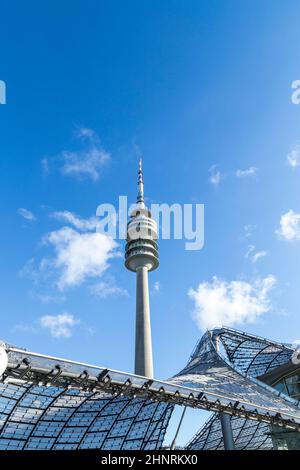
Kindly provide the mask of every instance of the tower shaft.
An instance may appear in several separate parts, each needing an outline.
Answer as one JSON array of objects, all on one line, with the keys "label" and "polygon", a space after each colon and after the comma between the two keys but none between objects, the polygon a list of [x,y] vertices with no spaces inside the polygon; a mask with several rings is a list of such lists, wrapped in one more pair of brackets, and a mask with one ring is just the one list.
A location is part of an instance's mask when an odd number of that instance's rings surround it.
[{"label": "tower shaft", "polygon": [[148,270],[146,266],[140,266],[136,272],[136,328],[135,351],[135,374],[145,376],[151,378],[153,377],[153,369],[152,346],[151,332],[150,311],[149,299],[148,278]]},{"label": "tower shaft", "polygon": [[156,222],[152,219],[151,212],[146,206],[144,200],[144,189],[142,167],[141,159],[139,163],[138,182],[138,194],[136,203],[130,213],[130,219],[127,225],[127,241],[125,249],[125,265],[128,270],[136,273],[136,325],[135,348],[135,374],[151,378],[153,377],[153,369],[152,346],[150,316],[149,294],[148,281],[148,272],[156,269],[159,264],[157,240],[158,236],[158,231]]}]

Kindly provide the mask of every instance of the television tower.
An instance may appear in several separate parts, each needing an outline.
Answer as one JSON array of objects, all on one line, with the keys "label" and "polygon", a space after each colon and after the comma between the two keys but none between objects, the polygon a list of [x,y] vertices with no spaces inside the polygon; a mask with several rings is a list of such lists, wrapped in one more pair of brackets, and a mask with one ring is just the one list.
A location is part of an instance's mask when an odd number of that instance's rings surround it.
[{"label": "television tower", "polygon": [[136,272],[136,325],[135,348],[135,374],[151,378],[153,377],[153,365],[149,296],[148,279],[148,271],[153,271],[159,266],[158,253],[158,247],[156,241],[158,237],[156,222],[152,219],[150,210],[146,206],[144,200],[144,189],[142,167],[142,159],[139,160],[138,181],[138,194],[136,203],[130,213],[130,219],[127,225],[127,243],[125,249],[125,264],[126,268],[133,272]]}]

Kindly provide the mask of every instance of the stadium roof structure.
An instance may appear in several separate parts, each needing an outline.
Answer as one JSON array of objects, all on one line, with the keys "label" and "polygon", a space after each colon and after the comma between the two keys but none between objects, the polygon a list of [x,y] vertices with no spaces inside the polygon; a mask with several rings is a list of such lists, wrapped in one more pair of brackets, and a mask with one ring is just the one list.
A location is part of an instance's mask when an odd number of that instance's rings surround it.
[{"label": "stadium roof structure", "polygon": [[[252,381],[265,375],[287,364],[291,364],[291,358],[295,350],[292,346],[275,342],[267,339],[245,333],[229,328],[222,328],[213,331],[213,335],[219,339],[231,367],[245,375]],[[274,443],[270,434],[274,434],[274,429],[270,423],[261,422],[255,422],[235,416],[231,416],[231,423],[235,449],[242,450],[270,450],[274,448]],[[221,426],[220,414],[213,414],[200,430],[191,440],[185,448],[192,450],[224,450],[224,445]],[[280,430],[275,428],[275,434],[280,435]],[[299,406],[299,402],[295,401],[296,406]]]},{"label": "stadium roof structure", "polygon": [[[167,426],[175,404],[217,412],[221,412],[232,416],[232,423],[245,423],[236,427],[256,429],[272,425],[300,432],[300,409],[296,401],[280,394],[270,387],[256,380],[254,375],[264,373],[263,360],[271,368],[290,359],[295,349],[227,329],[219,329],[206,332],[196,347],[186,367],[177,375],[166,381],[157,380],[101,367],[35,353],[3,344],[8,356],[8,363],[0,384],[0,449],[83,449],[87,448],[110,449],[158,449],[162,447]],[[208,442],[212,435],[212,429],[206,426],[207,436],[205,445],[202,431],[189,443],[188,448],[208,448]],[[216,348],[216,338],[220,338],[229,358],[225,359]]]}]

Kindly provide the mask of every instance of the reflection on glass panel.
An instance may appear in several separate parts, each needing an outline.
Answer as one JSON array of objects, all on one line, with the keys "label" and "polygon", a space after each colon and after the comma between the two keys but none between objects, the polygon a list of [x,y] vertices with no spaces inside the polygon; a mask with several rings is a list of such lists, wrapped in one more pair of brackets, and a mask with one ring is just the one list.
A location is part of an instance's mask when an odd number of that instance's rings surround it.
[{"label": "reflection on glass panel", "polygon": [[119,450],[121,447],[123,440],[122,438],[116,438],[114,439],[106,439],[103,445],[102,449],[105,450]]},{"label": "reflection on glass panel", "polygon": [[294,374],[296,375],[290,376],[285,378],[286,383],[289,384],[293,384],[299,382],[300,382],[300,378],[299,374]]},{"label": "reflection on glass panel", "polygon": [[33,428],[33,425],[29,424],[20,423],[12,422],[8,422],[5,427],[2,433],[2,437],[6,438],[23,439],[27,438],[30,434]]},{"label": "reflection on glass panel", "polygon": [[8,439],[0,439],[0,450],[18,450],[23,448],[25,443],[25,441],[24,440],[20,440],[12,439],[14,440]]},{"label": "reflection on glass panel", "polygon": [[33,432],[33,436],[42,437],[54,437],[58,436],[62,429],[64,425],[64,423],[62,422],[58,422],[40,421],[35,428]]},{"label": "reflection on glass panel", "polygon": [[39,449],[47,450],[51,449],[52,446],[55,440],[50,438],[39,438],[31,437],[28,442],[25,448],[28,449],[34,450]]},{"label": "reflection on glass panel", "polygon": [[298,383],[292,383],[288,385],[288,389],[289,393],[290,396],[295,397],[299,395],[300,393],[300,384]]},{"label": "reflection on glass panel", "polygon": [[95,448],[100,448],[102,445],[106,437],[107,433],[105,432],[90,432],[85,435],[85,436],[80,446],[80,448],[84,449]]},{"label": "reflection on glass panel", "polygon": [[59,437],[58,442],[61,443],[79,443],[81,440],[87,429],[83,427],[84,428],[77,428],[69,427],[71,428],[66,428],[64,429]]},{"label": "reflection on glass panel", "polygon": [[300,376],[299,372],[298,372],[286,377],[284,377],[278,382],[274,385],[273,385],[275,389],[294,398],[300,398]]},{"label": "reflection on glass panel", "polygon": [[283,379],[282,381],[278,382],[274,387],[278,392],[287,394],[287,390]]}]

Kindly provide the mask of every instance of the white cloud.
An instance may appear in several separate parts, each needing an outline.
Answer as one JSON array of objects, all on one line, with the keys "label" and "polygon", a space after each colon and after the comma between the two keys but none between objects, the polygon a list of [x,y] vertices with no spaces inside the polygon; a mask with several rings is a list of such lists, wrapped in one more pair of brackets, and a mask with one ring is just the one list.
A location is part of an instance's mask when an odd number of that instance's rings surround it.
[{"label": "white cloud", "polygon": [[249,244],[248,249],[245,255],[245,258],[250,260],[251,263],[254,264],[261,258],[267,256],[268,252],[263,250],[261,251],[256,251],[255,247],[254,245],[250,245]]},{"label": "white cloud", "polygon": [[55,248],[56,256],[52,263],[55,268],[59,270],[59,278],[57,284],[60,290],[83,283],[86,279],[100,275],[108,268],[108,260],[116,256],[117,243],[111,238],[104,234],[100,233],[80,233],[69,227],[62,227],[61,229],[51,232],[44,237],[44,241],[51,244]]},{"label": "white cloud", "polygon": [[[31,280],[36,287],[30,296],[44,303],[63,301],[65,297],[57,292],[57,287],[61,292],[72,286],[78,286],[90,279],[100,277],[108,268],[110,259],[121,256],[118,245],[115,240],[106,234],[96,232],[97,218],[93,217],[84,219],[69,211],[62,211],[49,214],[54,218],[68,223],[74,227],[64,226],[45,235],[42,239],[41,246],[54,248],[54,255],[44,255],[40,260],[33,258],[29,259],[20,271],[20,275]],[[122,289],[115,286],[102,295],[125,294]],[[98,289],[98,296],[100,291],[101,285]],[[101,288],[104,292],[104,284]]]},{"label": "white cloud", "polygon": [[50,171],[50,167],[49,160],[47,157],[44,157],[41,161],[42,171],[45,176],[47,176],[48,175]]},{"label": "white cloud", "polygon": [[75,152],[65,151],[61,153],[61,157],[63,162],[61,169],[62,174],[80,177],[84,176],[89,177],[96,182],[98,180],[100,175],[100,171],[103,166],[110,158],[110,156],[107,152],[100,148],[93,146],[93,147],[84,151],[79,152]]},{"label": "white cloud", "polygon": [[18,210],[18,214],[25,219],[29,221],[35,221],[36,219],[35,215],[30,211],[24,208],[19,208]]},{"label": "white cloud", "polygon": [[300,145],[297,145],[292,151],[291,150],[287,156],[287,161],[290,167],[291,166],[293,168],[300,166]]},{"label": "white cloud", "polygon": [[221,173],[218,169],[216,165],[212,165],[209,170],[210,175],[209,179],[210,183],[214,185],[214,186],[218,186],[220,183],[222,177]]},{"label": "white cloud", "polygon": [[159,281],[156,281],[154,284],[154,290],[155,292],[159,292],[160,290],[160,285]]},{"label": "white cloud", "polygon": [[94,285],[90,286],[89,291],[90,289],[91,294],[101,298],[105,298],[113,296],[128,296],[128,293],[126,289],[121,288],[117,286],[112,283],[102,282],[101,282]]},{"label": "white cloud", "polygon": [[278,236],[282,239],[289,241],[300,240],[300,213],[296,213],[292,210],[290,210],[281,216],[280,221],[280,228],[276,232]]},{"label": "white cloud", "polygon": [[68,223],[73,226],[79,230],[83,231],[87,231],[95,229],[98,221],[96,217],[92,217],[88,219],[84,219],[71,212],[66,210],[67,211],[58,211],[51,214],[51,218],[52,217],[58,220]]},{"label": "white cloud", "polygon": [[252,166],[244,170],[238,169],[236,172],[236,176],[240,178],[247,177],[251,177],[256,176],[258,170],[256,167]]},{"label": "white cloud", "polygon": [[63,163],[60,171],[65,175],[81,177],[85,176],[90,178],[95,181],[99,179],[100,171],[105,163],[110,159],[110,155],[101,147],[99,138],[93,129],[82,127],[77,127],[74,132],[74,137],[85,142],[86,146],[83,150],[75,152],[73,151],[65,151],[60,154],[60,157]]},{"label": "white cloud", "polygon": [[29,333],[33,333],[35,334],[39,332],[39,329],[37,325],[35,324],[30,324],[22,323],[23,322],[19,323],[14,326],[14,330]]},{"label": "white cloud", "polygon": [[256,228],[256,226],[254,225],[248,224],[243,227],[244,229],[244,236],[245,238],[249,238],[252,237],[253,233]]},{"label": "white cloud", "polygon": [[65,296],[61,295],[47,293],[32,291],[30,293],[32,299],[37,300],[44,304],[55,303],[60,303],[64,301],[65,301]]},{"label": "white cloud", "polygon": [[31,257],[25,264],[19,272],[20,276],[31,280],[34,284],[38,284],[41,278],[43,278],[47,280],[49,274],[49,270],[51,267],[51,263],[46,258],[42,258],[38,263],[34,257]]},{"label": "white cloud", "polygon": [[68,313],[62,313],[64,314],[59,314],[55,316],[51,315],[47,315],[43,316],[39,319],[39,325],[43,328],[48,329],[52,337],[57,338],[69,338],[72,336],[72,332],[73,328],[76,324],[80,323],[80,319],[75,319],[74,316]]},{"label": "white cloud", "polygon": [[253,263],[255,263],[260,259],[266,256],[267,256],[268,252],[263,250],[261,251],[257,251],[259,252],[254,253],[251,261]]},{"label": "white cloud", "polygon": [[50,158],[46,157],[42,159],[41,163],[44,174],[49,174],[52,163],[59,166],[59,171],[64,175],[73,176],[80,179],[85,177],[96,181],[99,179],[102,168],[107,163],[110,158],[110,154],[103,149],[101,145],[100,140],[94,130],[84,127],[77,127],[73,133],[74,139],[82,144],[80,150],[71,151],[67,150],[61,152],[56,157]]},{"label": "white cloud", "polygon": [[227,282],[214,277],[211,283],[207,282],[201,282],[196,290],[190,289],[188,293],[189,297],[194,301],[195,307],[193,314],[193,318],[200,329],[212,328],[223,325],[232,326],[236,324],[247,323],[253,323],[263,314],[269,312],[272,306],[269,297],[269,293],[276,283],[276,279],[272,274],[263,279],[256,279],[253,283],[242,281],[233,281]]},{"label": "white cloud", "polygon": [[80,139],[88,139],[97,141],[98,139],[96,134],[94,130],[83,126],[84,127],[76,127],[76,128],[73,133],[75,138]]}]

